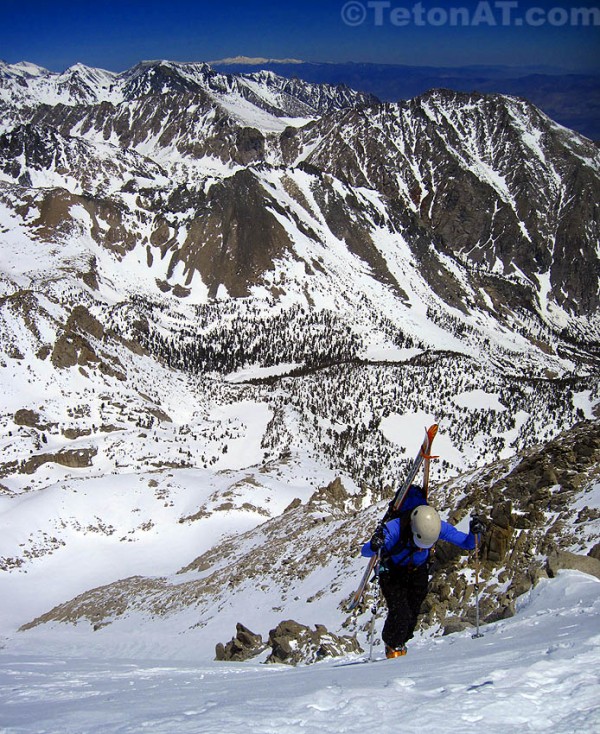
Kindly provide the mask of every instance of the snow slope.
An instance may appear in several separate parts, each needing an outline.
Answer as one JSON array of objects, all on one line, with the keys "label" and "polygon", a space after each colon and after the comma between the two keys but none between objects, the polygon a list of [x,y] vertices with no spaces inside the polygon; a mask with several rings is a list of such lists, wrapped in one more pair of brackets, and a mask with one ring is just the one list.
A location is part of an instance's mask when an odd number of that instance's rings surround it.
[{"label": "snow slope", "polygon": [[157,648],[155,639],[147,638],[147,658],[112,659],[61,654],[42,654],[39,638],[32,648],[26,638],[20,643],[13,641],[0,655],[0,734],[131,734],[147,731],[155,733],[258,734],[405,732],[464,730],[510,733],[539,732],[591,734],[600,730],[600,637],[598,625],[600,581],[576,572],[562,572],[556,579],[543,581],[522,600],[516,617],[484,627],[485,637],[475,640],[467,632],[436,639],[420,638],[414,641],[406,658],[363,665],[344,665],[355,660],[330,661],[307,667],[293,668],[256,664],[210,663],[197,659],[190,647],[188,661],[173,663],[151,657]]}]

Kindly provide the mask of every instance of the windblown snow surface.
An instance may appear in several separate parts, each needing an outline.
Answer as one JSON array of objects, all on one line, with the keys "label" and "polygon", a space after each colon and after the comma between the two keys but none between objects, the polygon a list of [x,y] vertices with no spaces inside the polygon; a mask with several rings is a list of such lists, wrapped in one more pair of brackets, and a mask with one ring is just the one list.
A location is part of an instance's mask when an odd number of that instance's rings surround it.
[{"label": "windblown snow surface", "polygon": [[[473,640],[471,631],[439,638],[421,637],[414,640],[405,659],[360,664],[358,656],[295,668],[257,663],[218,663],[196,658],[192,647],[187,660],[153,659],[153,651],[160,648],[160,641],[147,638],[147,648],[134,658],[117,659],[86,651],[84,636],[78,656],[65,646],[63,655],[57,645],[57,630],[9,640],[0,655],[0,733],[5,734],[130,734],[135,732],[225,734],[365,733],[466,731],[514,733],[539,732],[590,734],[600,731],[600,580],[574,571],[563,571],[555,579],[545,580],[521,600],[517,616],[481,628],[485,636]],[[382,649],[377,646],[375,658],[382,658]],[[46,653],[43,635],[49,635]]]}]

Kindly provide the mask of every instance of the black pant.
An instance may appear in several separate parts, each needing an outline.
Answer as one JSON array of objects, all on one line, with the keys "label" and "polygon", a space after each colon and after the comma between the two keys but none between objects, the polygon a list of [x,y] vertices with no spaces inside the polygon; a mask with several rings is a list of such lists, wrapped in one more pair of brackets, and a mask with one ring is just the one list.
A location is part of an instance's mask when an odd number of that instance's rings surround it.
[{"label": "black pant", "polygon": [[389,646],[393,648],[399,648],[412,638],[422,604],[427,594],[429,581],[428,564],[424,564],[412,570],[401,567],[383,571],[380,575],[380,586],[388,608],[388,613],[382,633],[382,639]]}]

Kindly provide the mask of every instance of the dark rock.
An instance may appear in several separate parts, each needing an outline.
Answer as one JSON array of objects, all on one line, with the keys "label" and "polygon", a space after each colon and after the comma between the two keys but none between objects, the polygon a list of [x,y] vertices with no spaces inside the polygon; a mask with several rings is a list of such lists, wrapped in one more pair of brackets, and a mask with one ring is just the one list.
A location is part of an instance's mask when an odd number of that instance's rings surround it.
[{"label": "dark rock", "polygon": [[523,572],[515,575],[510,586],[509,590],[511,597],[515,599],[531,590],[534,583],[530,574],[525,572]]},{"label": "dark rock", "polygon": [[52,362],[55,367],[60,368],[67,368],[77,365],[84,366],[93,363],[98,363],[99,359],[87,339],[78,334],[68,332],[64,332],[57,340],[52,353]]},{"label": "dark rock", "polygon": [[83,366],[93,363],[98,363],[100,360],[90,342],[89,337],[100,340],[104,337],[104,328],[100,322],[88,312],[84,306],[78,305],[73,310],[69,316],[63,332],[58,338],[53,349],[51,360],[54,366],[60,368],[68,368],[76,365]]},{"label": "dark rock", "polygon": [[509,500],[495,505],[492,511],[491,518],[494,525],[504,529],[510,529],[512,522],[512,504]]},{"label": "dark rock", "polygon": [[484,560],[497,564],[501,563],[505,557],[510,547],[510,543],[512,536],[512,530],[493,525],[488,534],[486,534],[483,544],[483,556]]},{"label": "dark rock", "polygon": [[266,661],[268,663],[282,663],[292,665],[296,665],[300,663],[313,663],[328,657],[334,657],[362,651],[356,638],[348,636],[338,636],[330,632],[322,625],[316,625],[315,630],[291,620],[282,622],[269,633],[269,641],[272,651]]},{"label": "dark rock", "polygon": [[40,418],[39,414],[35,410],[21,409],[16,411],[14,415],[14,421],[16,425],[20,425],[30,427],[38,427]]},{"label": "dark rock", "polygon": [[457,618],[447,618],[444,623],[443,632],[444,636],[464,631],[466,629],[473,626],[471,622],[465,619]]},{"label": "dark rock", "polygon": [[559,484],[559,481],[555,471],[552,467],[546,466],[543,470],[540,478],[538,482],[538,488],[544,488],[555,485]]},{"label": "dark rock", "polygon": [[97,448],[80,448],[82,449],[64,450],[54,453],[50,453],[38,454],[31,457],[22,465],[21,471],[26,474],[32,474],[42,465],[49,462],[53,462],[66,467],[73,468],[82,468],[92,466],[92,459],[97,455]]},{"label": "dark rock", "polygon": [[290,504],[284,509],[284,514],[293,510],[296,509],[302,505],[302,502],[300,498],[294,498]]},{"label": "dark rock", "polygon": [[500,605],[495,609],[483,617],[483,621],[486,624],[490,624],[494,622],[513,617],[515,614],[515,608],[514,603]]},{"label": "dark rock", "polygon": [[236,636],[229,642],[225,645],[218,643],[215,649],[215,660],[220,661],[245,661],[259,654],[266,648],[261,635],[253,633],[246,627],[240,623],[236,624]]},{"label": "dark rock", "polygon": [[588,553],[587,555],[598,560],[600,560],[600,543],[597,543]]},{"label": "dark rock", "polygon": [[483,560],[496,564],[501,563],[510,549],[510,545],[514,530],[513,528],[512,505],[511,501],[504,501],[494,505],[491,515],[491,521],[492,521],[482,539],[482,556]]},{"label": "dark rock", "polygon": [[556,576],[559,570],[576,570],[596,577],[600,580],[600,560],[590,555],[585,556],[565,551],[557,550],[548,555],[547,564],[547,570],[548,574],[551,578]]},{"label": "dark rock", "polygon": [[67,329],[76,329],[97,339],[102,339],[104,335],[104,328],[100,322],[93,316],[89,312],[84,306],[78,305],[72,311],[67,322]]},{"label": "dark rock", "polygon": [[90,428],[63,428],[62,433],[66,438],[70,440],[74,440],[83,436],[88,436],[92,433]]},{"label": "dark rock", "polygon": [[210,188],[205,197],[194,203],[198,214],[189,227],[187,239],[171,257],[172,269],[180,261],[184,266],[188,285],[196,271],[200,273],[209,290],[209,297],[215,297],[220,286],[224,285],[231,296],[236,297],[248,296],[251,285],[266,271],[272,269],[275,259],[290,248],[290,237],[275,215],[281,213],[281,207],[274,198],[269,197],[257,177],[248,170],[238,172]]}]

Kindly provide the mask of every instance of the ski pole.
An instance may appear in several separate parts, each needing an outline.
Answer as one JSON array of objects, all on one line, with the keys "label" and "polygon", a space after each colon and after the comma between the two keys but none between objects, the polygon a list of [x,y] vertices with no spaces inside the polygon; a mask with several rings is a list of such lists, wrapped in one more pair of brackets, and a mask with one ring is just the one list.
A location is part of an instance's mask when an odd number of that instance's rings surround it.
[{"label": "ski pole", "polygon": [[475,575],[476,577],[475,582],[476,606],[476,633],[472,635],[473,639],[484,637],[480,630],[479,589],[479,536],[477,533],[475,536]]},{"label": "ski pole", "polygon": [[371,608],[372,614],[369,633],[370,648],[369,649],[369,660],[371,663],[373,659],[374,637],[374,630],[375,620],[377,616],[380,593],[379,579],[380,563],[380,551],[378,551],[376,557],[374,570],[375,574],[374,579],[376,587],[374,601]]}]

